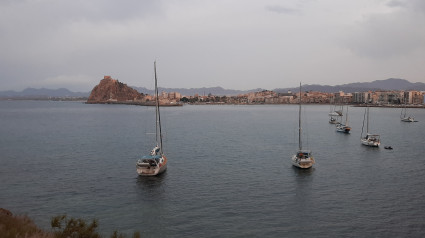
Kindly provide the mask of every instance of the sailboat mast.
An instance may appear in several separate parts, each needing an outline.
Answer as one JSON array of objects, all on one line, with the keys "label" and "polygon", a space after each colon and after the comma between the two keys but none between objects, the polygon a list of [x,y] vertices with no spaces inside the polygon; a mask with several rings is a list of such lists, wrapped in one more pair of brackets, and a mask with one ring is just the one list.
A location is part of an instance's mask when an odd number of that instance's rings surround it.
[{"label": "sailboat mast", "polygon": [[369,108],[367,105],[367,135],[369,132]]},{"label": "sailboat mast", "polygon": [[301,96],[302,98],[301,93],[302,95],[301,90],[301,81],[300,84],[300,90],[299,94],[300,92],[299,103],[299,150],[302,150],[302,144],[301,135],[302,131],[301,122]]},{"label": "sailboat mast", "polygon": [[405,98],[404,103],[404,108],[402,108],[402,113],[401,111],[402,118],[406,118],[407,110],[407,101]]},{"label": "sailboat mast", "polygon": [[346,116],[345,125],[348,126],[348,105],[347,107]]},{"label": "sailboat mast", "polygon": [[156,61],[154,61],[154,65],[155,81],[155,85],[156,103],[156,138],[157,142],[159,145],[160,152],[162,155],[162,135],[160,118],[159,105],[159,93],[157,83],[157,76],[156,65]]}]

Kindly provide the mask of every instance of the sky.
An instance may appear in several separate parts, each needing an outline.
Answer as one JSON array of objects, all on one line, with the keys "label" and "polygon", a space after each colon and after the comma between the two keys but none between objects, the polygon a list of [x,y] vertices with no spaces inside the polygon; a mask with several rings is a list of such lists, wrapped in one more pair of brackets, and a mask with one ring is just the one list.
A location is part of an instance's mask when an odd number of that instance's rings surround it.
[{"label": "sky", "polygon": [[295,87],[301,82],[305,84],[337,85],[358,82],[368,82],[390,78],[400,78],[415,82],[425,82],[425,1],[419,0],[187,0],[0,0],[0,91],[11,90],[20,91],[28,87],[57,89],[64,88],[80,92],[89,92],[106,74],[130,86],[153,88],[154,81],[153,61],[157,61],[158,86],[169,88],[194,88],[219,86],[228,89],[246,90],[259,88],[268,89]]}]

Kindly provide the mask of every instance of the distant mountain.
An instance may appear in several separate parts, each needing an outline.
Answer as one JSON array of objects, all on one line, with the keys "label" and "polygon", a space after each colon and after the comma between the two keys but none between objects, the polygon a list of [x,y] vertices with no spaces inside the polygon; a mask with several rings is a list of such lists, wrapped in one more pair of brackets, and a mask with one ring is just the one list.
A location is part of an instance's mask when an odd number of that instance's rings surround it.
[{"label": "distant mountain", "polygon": [[0,98],[38,98],[59,97],[88,97],[90,93],[86,92],[73,92],[65,88],[53,89],[48,89],[44,88],[38,89],[32,88],[28,88],[20,92],[12,91],[13,90],[5,91],[0,91]]},{"label": "distant mountain", "polygon": [[[353,83],[333,86],[325,85],[324,86],[320,85],[303,85],[303,90],[308,91],[316,91],[325,92],[329,93],[342,91],[347,93],[371,91],[386,90],[410,90],[425,91],[425,83],[412,83],[404,79],[399,79],[391,78],[384,80],[377,80],[372,82],[358,83]],[[298,87],[293,88],[281,88],[275,89],[272,91],[278,92],[297,91]]]},{"label": "distant mountain", "polygon": [[[159,92],[178,92],[183,96],[192,96],[196,94],[200,95],[207,95],[211,93],[213,95],[222,96],[226,95],[227,96],[232,96],[240,94],[245,94],[251,92],[263,91],[263,89],[257,88],[258,89],[246,90],[239,90],[225,89],[221,87],[213,87],[205,88],[207,87],[199,88],[192,88],[188,89],[182,88],[164,88],[158,87]],[[144,87],[137,87],[131,86],[139,92],[144,94],[148,94],[152,95],[154,93],[153,90],[150,90]]]},{"label": "distant mountain", "polygon": [[377,88],[383,90],[416,90],[421,91],[425,90],[425,83],[412,83],[404,79],[403,79],[389,78],[391,79],[381,80],[376,80],[372,82],[368,83],[354,83],[342,85],[343,86],[354,88]]},{"label": "distant mountain", "polygon": [[[348,93],[383,90],[410,90],[425,91],[425,83],[412,83],[404,79],[391,78],[384,80],[377,80],[372,82],[358,83],[360,82],[333,86],[325,85],[303,85],[303,90],[308,91],[317,91],[329,93],[343,91]],[[55,89],[48,89],[44,88],[38,89],[32,88],[28,88],[20,92],[12,91],[0,91],[0,98],[37,98],[60,97],[89,97],[90,92],[73,92],[65,88]],[[220,96],[226,95],[227,96],[231,96],[253,92],[263,91],[264,89],[259,88],[250,90],[239,90],[225,89],[221,87],[210,87],[208,88],[204,87],[202,88],[192,88],[188,89],[182,88],[159,88],[159,91],[168,92],[178,92],[182,94],[182,96],[192,96],[196,94],[201,95],[206,95],[210,94]],[[291,88],[277,88],[272,91],[284,93],[290,91],[295,92],[299,90],[298,86]],[[140,93],[153,95],[153,90],[150,90],[144,87],[131,87],[135,89]]]}]

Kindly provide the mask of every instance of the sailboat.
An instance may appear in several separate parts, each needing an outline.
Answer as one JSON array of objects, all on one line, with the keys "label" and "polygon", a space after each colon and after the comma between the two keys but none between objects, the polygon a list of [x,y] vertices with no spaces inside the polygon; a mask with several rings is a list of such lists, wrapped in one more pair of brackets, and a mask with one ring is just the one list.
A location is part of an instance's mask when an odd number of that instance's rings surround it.
[{"label": "sailboat", "polygon": [[404,122],[418,122],[416,121],[415,121],[414,117],[410,115],[411,116],[407,116],[407,111],[406,102],[405,105],[402,109],[400,116],[401,121]]},{"label": "sailboat", "polygon": [[156,124],[155,128],[156,142],[156,146],[150,151],[149,155],[145,155],[137,161],[136,166],[138,174],[142,176],[154,176],[160,174],[166,170],[167,166],[167,159],[163,153],[162,140],[161,122],[160,118],[159,101],[159,95],[157,83],[156,61],[154,62],[155,84],[155,91],[156,105],[155,103],[156,111]]},{"label": "sailboat", "polygon": [[[361,143],[364,145],[374,147],[378,147],[380,144],[380,135],[377,134],[373,134],[369,133],[369,107],[366,107],[365,112],[366,117],[367,115],[366,128],[366,136],[364,137],[361,137]],[[363,120],[362,135],[363,136],[363,132],[364,122]]]},{"label": "sailboat", "polygon": [[336,125],[337,132],[348,133],[346,134],[350,133],[351,129],[351,128],[348,124],[348,105],[347,107],[347,111],[345,117],[345,123],[343,124],[342,122]]},{"label": "sailboat", "polygon": [[312,167],[315,162],[313,155],[312,157],[312,152],[309,150],[303,150],[302,146],[302,142],[301,133],[302,132],[301,121],[301,82],[300,84],[300,88],[299,107],[299,131],[298,135],[299,143],[299,147],[297,153],[292,156],[292,164],[296,167],[306,169]]},{"label": "sailboat", "polygon": [[329,115],[330,116],[329,123],[332,124],[339,124],[338,119],[338,118],[343,116],[342,112],[342,108],[341,110],[337,110],[336,105],[335,103],[332,108],[332,106],[331,104]]}]

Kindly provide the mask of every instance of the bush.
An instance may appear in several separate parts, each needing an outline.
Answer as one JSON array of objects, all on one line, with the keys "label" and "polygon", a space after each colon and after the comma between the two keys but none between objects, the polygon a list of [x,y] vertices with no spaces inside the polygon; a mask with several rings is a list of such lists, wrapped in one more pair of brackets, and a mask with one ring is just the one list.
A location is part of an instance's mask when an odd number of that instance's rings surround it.
[{"label": "bush", "polygon": [[[51,226],[54,232],[47,232],[37,227],[33,221],[27,215],[16,216],[6,209],[0,208],[0,238],[102,238],[102,237],[97,230],[98,226],[98,222],[95,218],[89,223],[80,218],[68,218],[67,215],[62,215],[56,216],[51,219]],[[124,234],[114,231],[110,237],[113,238],[127,238]],[[139,232],[134,232],[132,238],[139,238],[141,237]]]},{"label": "bush", "polygon": [[34,223],[29,217],[25,215],[19,216],[15,216],[10,213],[3,212],[4,208],[0,213],[0,236],[3,238],[18,238],[22,237],[29,238],[54,238],[53,234],[44,231],[38,228]]},{"label": "bush", "polygon": [[[54,234],[56,238],[66,238],[70,237],[83,238],[99,238],[103,237],[97,232],[98,223],[96,219],[93,219],[91,223],[89,224],[85,221],[83,219],[69,218],[65,215],[59,215],[51,219],[51,226],[54,230]],[[124,238],[126,237],[123,233],[118,233],[118,231],[114,231],[110,237],[113,238]],[[140,238],[140,233],[134,231],[133,238]]]},{"label": "bush", "polygon": [[70,218],[68,219],[66,215],[59,215],[51,219],[51,226],[54,230],[55,237],[60,238],[76,237],[81,238],[101,238],[101,236],[96,230],[98,226],[97,220],[93,219],[93,221],[89,224],[81,218],[75,219],[77,218]]}]

